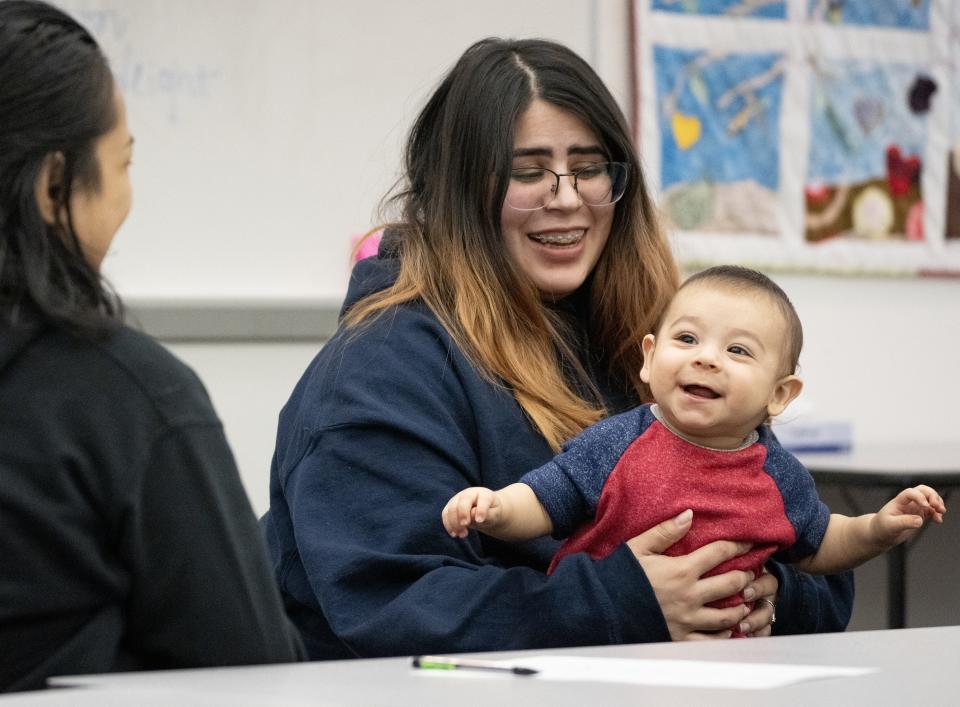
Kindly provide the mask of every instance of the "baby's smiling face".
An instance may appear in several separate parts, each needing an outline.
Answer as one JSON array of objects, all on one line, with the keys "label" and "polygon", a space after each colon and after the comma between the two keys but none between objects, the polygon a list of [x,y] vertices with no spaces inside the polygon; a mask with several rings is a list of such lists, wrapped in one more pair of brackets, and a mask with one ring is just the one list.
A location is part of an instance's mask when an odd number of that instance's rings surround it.
[{"label": "baby's smiling face", "polygon": [[763,421],[782,412],[803,387],[800,380],[786,369],[789,331],[785,317],[771,296],[759,291],[746,293],[712,282],[697,282],[681,289],[670,305],[656,336],[648,335],[643,342],[645,360],[641,378],[650,385],[654,397],[668,423],[696,443],[715,448],[736,448]]}]

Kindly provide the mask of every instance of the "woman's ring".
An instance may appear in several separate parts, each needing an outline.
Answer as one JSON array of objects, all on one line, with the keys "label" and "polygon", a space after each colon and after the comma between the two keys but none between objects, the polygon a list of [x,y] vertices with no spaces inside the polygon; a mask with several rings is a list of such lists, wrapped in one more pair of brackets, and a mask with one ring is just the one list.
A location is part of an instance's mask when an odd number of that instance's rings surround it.
[{"label": "woman's ring", "polygon": [[766,597],[762,597],[757,601],[763,602],[769,605],[771,609],[772,613],[770,621],[771,626],[776,623],[776,607],[774,601]]}]

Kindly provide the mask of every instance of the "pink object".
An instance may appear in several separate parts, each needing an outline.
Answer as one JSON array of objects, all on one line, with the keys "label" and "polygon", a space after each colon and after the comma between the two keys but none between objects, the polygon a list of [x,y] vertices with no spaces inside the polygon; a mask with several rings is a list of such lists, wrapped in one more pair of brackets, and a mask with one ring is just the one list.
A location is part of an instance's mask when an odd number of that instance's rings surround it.
[{"label": "pink object", "polygon": [[[379,230],[366,237],[367,233],[354,234],[351,238],[352,247],[356,249],[353,254],[353,261],[354,263],[369,257],[377,255],[379,245],[383,231]],[[358,243],[361,245],[357,248]]]},{"label": "pink object", "polygon": [[826,202],[829,199],[830,193],[828,186],[824,183],[820,182],[810,182],[805,187],[805,196],[808,204],[818,204]]},{"label": "pink object", "polygon": [[923,207],[923,202],[921,201],[914,204],[909,210],[906,217],[905,229],[907,239],[913,241],[920,241],[924,240]]}]

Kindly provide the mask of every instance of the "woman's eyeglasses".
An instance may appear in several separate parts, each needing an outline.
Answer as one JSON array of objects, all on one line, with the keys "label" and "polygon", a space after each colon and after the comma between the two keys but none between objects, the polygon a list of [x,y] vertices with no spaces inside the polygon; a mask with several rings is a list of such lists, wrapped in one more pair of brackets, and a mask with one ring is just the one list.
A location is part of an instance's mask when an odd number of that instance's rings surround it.
[{"label": "woman's eyeglasses", "polygon": [[572,177],[572,186],[583,203],[592,206],[600,206],[614,203],[622,197],[626,188],[628,164],[616,162],[604,162],[589,165],[568,173],[558,173],[543,167],[526,167],[513,169],[505,199],[506,204],[513,209],[531,211],[546,207],[555,197],[558,192],[561,177]]}]

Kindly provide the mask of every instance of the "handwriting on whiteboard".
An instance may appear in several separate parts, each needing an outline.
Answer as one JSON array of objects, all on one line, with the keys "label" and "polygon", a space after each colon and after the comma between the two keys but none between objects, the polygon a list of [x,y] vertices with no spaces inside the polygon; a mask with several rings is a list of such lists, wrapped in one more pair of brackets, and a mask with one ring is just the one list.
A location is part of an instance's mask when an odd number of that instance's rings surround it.
[{"label": "handwriting on whiteboard", "polygon": [[149,104],[154,116],[163,116],[168,123],[176,124],[189,119],[194,110],[217,98],[223,87],[228,71],[223,67],[187,57],[171,48],[167,56],[155,46],[146,54],[134,39],[135,35],[143,32],[143,27],[137,27],[137,22],[120,9],[101,7],[79,7],[73,11],[78,20],[92,32],[107,54],[116,80],[128,101],[135,98],[139,104]]}]

